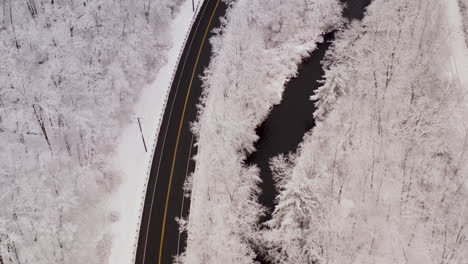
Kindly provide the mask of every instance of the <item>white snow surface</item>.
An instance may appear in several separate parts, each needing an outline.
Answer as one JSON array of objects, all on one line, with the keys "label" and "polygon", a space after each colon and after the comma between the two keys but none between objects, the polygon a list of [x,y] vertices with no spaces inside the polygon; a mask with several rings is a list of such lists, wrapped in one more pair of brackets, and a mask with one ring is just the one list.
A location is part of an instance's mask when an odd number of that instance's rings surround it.
[{"label": "white snow surface", "polygon": [[[154,82],[142,90],[139,100],[135,103],[134,112],[134,122],[127,126],[118,140],[119,144],[117,152],[114,158],[114,165],[122,172],[122,182],[109,201],[109,206],[114,212],[116,220],[112,225],[112,248],[109,263],[116,264],[124,264],[133,263],[136,252],[136,246],[138,239],[141,217],[148,179],[159,130],[173,78],[182,52],[193,22],[204,0],[195,0],[196,9],[194,14],[192,7],[192,1],[186,0],[180,9],[179,13],[170,25],[171,40],[173,44],[167,55],[167,63],[160,69]],[[138,116],[141,120],[142,128],[148,151],[145,152],[137,120]]]}]

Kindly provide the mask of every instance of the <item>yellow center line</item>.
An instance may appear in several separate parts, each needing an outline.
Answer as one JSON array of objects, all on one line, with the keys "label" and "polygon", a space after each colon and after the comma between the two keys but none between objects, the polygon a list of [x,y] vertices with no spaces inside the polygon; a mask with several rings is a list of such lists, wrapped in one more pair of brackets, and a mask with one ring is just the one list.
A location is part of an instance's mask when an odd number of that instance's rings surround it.
[{"label": "yellow center line", "polygon": [[196,70],[204,43],[206,39],[208,32],[216,11],[221,0],[218,0],[211,16],[207,27],[204,33],[200,48],[198,52],[188,89],[181,118],[178,131],[175,148],[170,175],[167,194],[166,196],[166,200],[164,213],[162,226],[162,230],[160,242],[159,255],[158,264],[162,264],[162,257],[163,245],[165,233],[165,228],[167,216],[167,212],[171,189],[172,181],[175,167],[175,163],[177,155],[177,151],[178,147],[184,119],[187,105]]}]

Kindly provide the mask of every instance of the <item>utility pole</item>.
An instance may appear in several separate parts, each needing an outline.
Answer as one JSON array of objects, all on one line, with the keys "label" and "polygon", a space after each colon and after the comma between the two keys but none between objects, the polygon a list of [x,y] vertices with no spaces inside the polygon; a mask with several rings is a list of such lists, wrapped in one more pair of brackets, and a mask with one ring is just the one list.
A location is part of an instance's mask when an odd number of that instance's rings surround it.
[{"label": "utility pole", "polygon": [[145,141],[142,130],[141,122],[139,117],[137,117],[138,122],[141,135],[145,151],[146,153],[147,151],[147,149]]},{"label": "utility pole", "polygon": [[193,13],[195,10],[194,0],[192,0],[192,5]]}]

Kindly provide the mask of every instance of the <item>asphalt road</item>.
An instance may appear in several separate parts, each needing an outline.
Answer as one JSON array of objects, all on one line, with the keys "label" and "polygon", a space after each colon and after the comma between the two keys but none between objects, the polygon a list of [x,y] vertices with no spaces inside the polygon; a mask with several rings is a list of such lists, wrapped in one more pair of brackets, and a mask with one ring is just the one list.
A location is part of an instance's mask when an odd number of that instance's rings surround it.
[{"label": "asphalt road", "polygon": [[183,197],[183,184],[186,177],[195,167],[194,161],[190,159],[196,152],[193,135],[190,131],[190,123],[196,119],[197,111],[196,106],[202,91],[202,83],[199,78],[210,62],[211,48],[209,38],[213,35],[212,29],[220,26],[219,18],[223,16],[227,7],[221,0],[205,0],[194,23],[179,63],[172,85],[161,125],[156,148],[152,164],[145,200],[139,236],[135,264],[164,264],[173,262],[173,257],[183,252],[186,244],[186,234],[179,234],[176,217],[187,216],[190,200]]}]

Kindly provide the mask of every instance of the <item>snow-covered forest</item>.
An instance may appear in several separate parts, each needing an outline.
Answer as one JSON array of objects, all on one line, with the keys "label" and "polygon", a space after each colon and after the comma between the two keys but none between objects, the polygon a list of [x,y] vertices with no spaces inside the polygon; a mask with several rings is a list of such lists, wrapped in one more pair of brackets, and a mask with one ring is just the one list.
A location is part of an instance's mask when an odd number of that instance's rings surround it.
[{"label": "snow-covered forest", "polygon": [[109,158],[116,147],[115,140],[119,134],[122,126],[132,121],[130,112],[140,90],[154,79],[158,70],[166,61],[165,54],[171,44],[167,36],[167,27],[183,0],[133,1],[90,0],[76,1],[53,0],[49,1],[29,0],[23,1],[3,0],[0,12],[0,233],[0,264],[19,263],[106,263],[112,237],[107,231],[110,222],[118,221],[118,215],[105,209],[106,200],[119,182],[119,172],[110,166]]},{"label": "snow-covered forest", "polygon": [[262,0],[246,1],[230,1],[231,5],[218,35],[210,40],[214,47],[213,56],[204,77],[204,90],[198,121],[193,128],[198,138],[197,168],[188,185],[192,192],[192,201],[188,227],[188,246],[182,261],[187,264],[198,263],[253,263],[256,255],[251,244],[258,240],[257,223],[263,210],[256,199],[259,178],[257,168],[244,165],[243,161],[248,153],[254,151],[253,144],[257,139],[255,128],[266,116],[273,105],[279,103],[285,82],[296,74],[298,63],[322,41],[322,34],[340,26],[341,22],[341,6],[337,0],[300,1]]},{"label": "snow-covered forest", "polygon": [[[191,198],[189,219],[177,219],[188,236],[186,250],[175,262],[187,264],[254,264],[259,256],[274,264],[409,263],[468,264],[468,75],[468,0],[372,0],[362,21],[345,21],[342,17],[343,6],[338,0],[224,0],[230,7],[211,41],[213,48],[211,61],[203,77],[203,91],[197,120],[192,127],[197,142],[196,169],[184,186]],[[176,65],[177,50],[171,50],[171,40],[182,39],[186,31],[171,39],[170,23],[184,5],[193,12],[191,4],[184,0],[23,0],[1,0],[0,18],[0,264],[116,264],[117,254],[110,260],[111,250],[129,253],[134,241],[127,241],[136,226],[116,243],[115,223],[127,224],[114,204],[130,197],[113,198],[124,177],[113,159],[119,149],[119,137],[135,118],[133,111],[140,95],[172,61]],[[322,85],[312,97],[317,109],[310,112],[318,123],[306,136],[296,152],[275,157],[270,162],[279,194],[271,221],[259,223],[266,210],[258,201],[261,174],[257,165],[246,165],[246,157],[255,151],[256,129],[267,117],[273,106],[280,103],[286,83],[297,74],[298,64],[322,43],[324,34],[336,30],[336,36],[323,61],[325,73]],[[189,25],[193,14],[187,14],[186,22],[179,25]],[[170,72],[162,79],[170,83]],[[125,182],[137,181],[131,175]],[[125,250],[114,246],[128,245]]]},{"label": "snow-covered forest", "polygon": [[306,137],[298,152],[287,157],[277,157],[272,163],[278,182],[280,193],[272,220],[267,223],[269,230],[263,233],[266,255],[275,263],[308,263],[311,259],[318,263],[467,263],[468,188],[465,183],[468,172],[468,116],[464,96],[468,87],[461,85],[457,71],[449,62],[450,43],[445,2],[434,0],[401,0],[395,1],[374,0],[362,22],[355,22],[338,35],[324,62],[326,71],[324,84],[311,99],[316,100],[317,110],[314,114],[320,122]]},{"label": "snow-covered forest", "polygon": [[[233,1],[218,35],[211,40],[214,46],[214,56],[204,78],[205,89],[198,121],[193,128],[198,137],[197,169],[186,185],[191,190],[192,202],[188,225],[188,248],[181,261],[187,263],[254,263],[255,255],[260,254],[272,263],[453,263],[457,264],[468,263],[468,189],[466,182],[468,171],[468,115],[465,95],[468,88],[453,63],[452,38],[447,6],[454,3],[467,21],[467,9],[460,5],[465,0],[373,0],[362,22],[354,21],[343,26],[338,1],[247,1]],[[313,113],[318,123],[306,136],[297,152],[270,160],[279,192],[273,218],[261,227],[258,222],[264,210],[257,201],[259,176],[258,168],[244,164],[245,156],[254,151],[253,143],[257,140],[255,129],[264,119],[273,105],[279,103],[285,82],[295,75],[298,62],[321,41],[321,34],[335,28],[341,28],[323,63],[325,70],[324,83],[312,98],[318,109]]]}]

